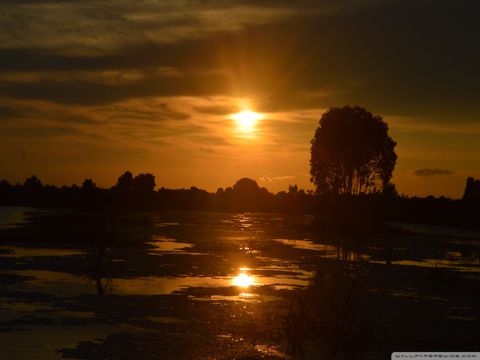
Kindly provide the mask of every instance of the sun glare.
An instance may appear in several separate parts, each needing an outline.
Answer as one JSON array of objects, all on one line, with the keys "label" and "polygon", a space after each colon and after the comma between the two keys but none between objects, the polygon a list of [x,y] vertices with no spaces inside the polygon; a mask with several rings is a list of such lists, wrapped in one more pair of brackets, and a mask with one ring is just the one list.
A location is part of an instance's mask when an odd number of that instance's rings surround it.
[{"label": "sun glare", "polygon": [[233,285],[244,288],[248,288],[249,286],[254,284],[254,280],[252,276],[250,276],[246,273],[245,272],[241,272],[241,273],[233,278]]},{"label": "sun glare", "polygon": [[240,112],[232,115],[231,117],[235,120],[240,130],[244,131],[245,132],[251,132],[253,131],[258,120],[262,119],[263,117],[260,113],[254,112],[250,110],[244,110]]}]

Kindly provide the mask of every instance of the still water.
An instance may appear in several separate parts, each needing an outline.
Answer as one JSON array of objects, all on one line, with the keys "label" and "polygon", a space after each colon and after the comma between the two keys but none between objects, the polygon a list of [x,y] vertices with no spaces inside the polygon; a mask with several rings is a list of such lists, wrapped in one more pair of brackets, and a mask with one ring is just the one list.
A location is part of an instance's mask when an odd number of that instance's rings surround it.
[{"label": "still water", "polygon": [[[112,223],[91,226],[80,221],[65,228],[64,241],[49,243],[49,230],[42,231],[42,218],[36,220],[38,226],[25,242],[10,241],[4,235],[0,248],[1,280],[0,313],[2,335],[0,347],[14,358],[56,358],[69,355],[89,358],[96,339],[110,339],[113,334],[148,334],[148,329],[186,326],[195,328],[203,317],[213,320],[221,316],[221,327],[214,336],[222,341],[234,341],[233,329],[239,326],[238,321],[253,316],[264,307],[272,309],[283,307],[291,292],[310,285],[319,262],[344,262],[371,272],[369,266],[440,268],[476,277],[480,271],[478,243],[463,238],[457,234],[438,235],[438,246],[434,234],[429,235],[424,248],[420,250],[407,237],[388,240],[389,248],[373,244],[361,248],[339,243],[328,236],[319,234],[309,227],[311,216],[265,214],[162,213],[115,219]],[[0,225],[5,230],[23,226],[31,209],[4,209],[0,210]],[[284,356],[281,348],[273,344],[256,343],[251,350],[266,349],[279,358]],[[86,228],[85,237],[72,242],[68,233]],[[110,241],[90,241],[90,236],[96,239],[104,237]],[[82,342],[90,344],[87,350],[79,347]],[[129,241],[115,241],[127,235]],[[61,217],[57,227],[63,227]]]}]

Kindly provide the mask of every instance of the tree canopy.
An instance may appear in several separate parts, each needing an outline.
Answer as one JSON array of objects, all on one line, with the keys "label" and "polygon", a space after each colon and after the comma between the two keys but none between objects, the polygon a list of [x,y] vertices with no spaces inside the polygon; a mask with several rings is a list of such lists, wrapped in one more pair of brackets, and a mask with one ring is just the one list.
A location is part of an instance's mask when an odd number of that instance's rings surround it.
[{"label": "tree canopy", "polygon": [[331,108],[321,116],[319,125],[311,142],[311,152],[310,167],[311,180],[314,184],[319,194],[331,193],[338,194],[349,194],[355,195],[382,191],[387,188],[393,172],[397,156],[394,150],[396,143],[388,134],[388,124],[379,116],[374,115],[362,107],[356,106],[346,106],[339,108]]}]

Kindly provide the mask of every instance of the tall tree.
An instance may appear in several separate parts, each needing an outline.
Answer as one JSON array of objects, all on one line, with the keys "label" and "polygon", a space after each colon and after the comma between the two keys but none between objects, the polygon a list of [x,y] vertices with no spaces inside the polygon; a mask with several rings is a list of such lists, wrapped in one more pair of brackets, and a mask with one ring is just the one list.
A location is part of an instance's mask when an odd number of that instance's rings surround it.
[{"label": "tall tree", "polygon": [[356,106],[346,106],[339,108],[331,108],[321,116],[319,125],[311,142],[311,152],[310,167],[311,180],[315,185],[318,193],[353,194],[362,194],[381,191],[387,188],[393,172],[397,156],[394,150],[396,143],[388,134],[388,124],[379,116],[375,116],[364,108]]}]

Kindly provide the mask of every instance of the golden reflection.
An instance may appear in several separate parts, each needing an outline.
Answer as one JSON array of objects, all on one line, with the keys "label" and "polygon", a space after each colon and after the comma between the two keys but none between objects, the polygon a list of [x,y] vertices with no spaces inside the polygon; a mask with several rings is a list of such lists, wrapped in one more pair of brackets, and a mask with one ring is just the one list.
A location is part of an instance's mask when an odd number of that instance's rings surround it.
[{"label": "golden reflection", "polygon": [[232,281],[233,285],[244,288],[248,288],[250,286],[255,284],[254,277],[249,275],[245,272],[248,268],[243,268],[239,269],[241,270],[240,274],[234,277]]},{"label": "golden reflection", "polygon": [[257,121],[263,118],[263,115],[259,113],[246,109],[238,113],[232,115],[231,117],[236,123],[239,131],[246,133],[250,133],[254,131]]}]

